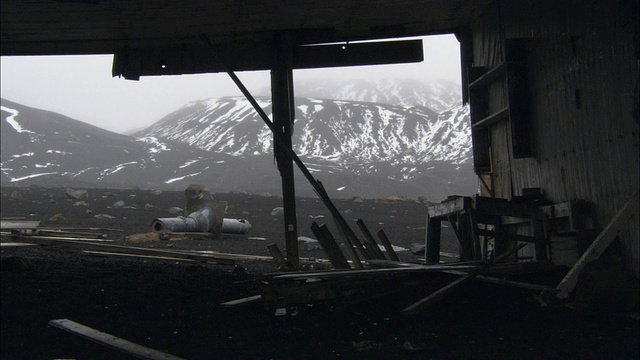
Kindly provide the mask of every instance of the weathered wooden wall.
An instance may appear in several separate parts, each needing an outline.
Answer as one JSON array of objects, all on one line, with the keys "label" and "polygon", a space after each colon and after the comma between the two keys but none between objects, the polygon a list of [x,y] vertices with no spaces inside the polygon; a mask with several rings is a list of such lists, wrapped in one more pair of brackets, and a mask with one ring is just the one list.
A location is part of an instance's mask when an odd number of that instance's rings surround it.
[{"label": "weathered wooden wall", "polygon": [[[576,199],[588,200],[595,204],[599,226],[603,228],[629,198],[639,193],[639,128],[637,108],[639,83],[638,12],[636,1],[593,1],[499,1],[472,27],[473,49],[473,66],[495,67],[505,59],[505,41],[521,38],[526,45],[526,71],[529,95],[528,104],[533,153],[531,157],[514,157],[511,143],[513,134],[509,119],[491,125],[492,177],[496,197],[508,198],[522,194],[522,188],[541,187],[551,201],[560,202]],[[640,217],[637,212],[620,235],[628,267],[638,276]],[[493,109],[504,105],[504,97],[490,97]]]}]

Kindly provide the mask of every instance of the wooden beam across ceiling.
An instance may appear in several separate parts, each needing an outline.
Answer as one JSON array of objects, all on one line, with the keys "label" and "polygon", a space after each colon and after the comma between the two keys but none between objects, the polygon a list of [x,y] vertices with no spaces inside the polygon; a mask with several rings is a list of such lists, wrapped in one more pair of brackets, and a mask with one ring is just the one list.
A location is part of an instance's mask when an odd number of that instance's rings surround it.
[{"label": "wooden beam across ceiling", "polygon": [[283,31],[289,31],[307,39],[298,43],[336,42],[451,33],[464,26],[479,15],[492,0],[345,0],[299,1],[267,0],[234,1],[187,0],[177,1],[149,0],[0,0],[1,56],[22,55],[59,55],[112,54],[130,48],[147,48],[187,46],[197,45],[201,36],[205,36],[215,44],[239,42],[254,43]]},{"label": "wooden beam across ceiling", "polygon": [[[296,69],[389,64],[415,62],[423,61],[423,51],[422,40],[404,40],[398,41],[312,45],[294,46],[293,53],[293,68]],[[115,53],[112,74],[114,76],[121,76],[127,79],[136,80],[141,76],[179,75],[186,74],[226,72],[226,68],[216,60],[211,48],[203,42],[201,46],[184,46],[168,48],[130,49]],[[215,46],[219,56],[232,66],[234,71],[272,70],[275,49],[273,41],[266,40],[251,44],[239,42]]]}]

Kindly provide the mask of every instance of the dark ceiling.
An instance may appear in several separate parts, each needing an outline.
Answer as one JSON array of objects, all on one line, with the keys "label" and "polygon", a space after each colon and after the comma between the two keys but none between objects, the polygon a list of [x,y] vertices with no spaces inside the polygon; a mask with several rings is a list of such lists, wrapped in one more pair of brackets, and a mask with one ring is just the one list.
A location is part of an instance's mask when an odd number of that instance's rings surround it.
[{"label": "dark ceiling", "polygon": [[113,54],[125,49],[144,49],[202,45],[203,37],[214,44],[246,44],[248,48],[282,31],[289,31],[297,44],[362,40],[367,39],[438,34],[453,32],[478,15],[490,0],[323,0],[319,1],[287,0],[147,0],[143,1],[125,0],[1,0],[1,55]]}]

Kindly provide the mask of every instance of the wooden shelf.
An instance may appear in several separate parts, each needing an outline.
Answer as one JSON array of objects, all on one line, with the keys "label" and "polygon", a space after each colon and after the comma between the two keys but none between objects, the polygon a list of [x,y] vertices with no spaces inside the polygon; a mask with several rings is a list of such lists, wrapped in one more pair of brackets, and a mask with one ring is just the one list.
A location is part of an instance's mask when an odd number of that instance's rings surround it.
[{"label": "wooden shelf", "polygon": [[493,82],[505,74],[506,66],[507,64],[503,63],[490,70],[480,77],[469,84],[469,90],[473,90],[477,88],[485,86]]},{"label": "wooden shelf", "polygon": [[509,117],[509,107],[505,107],[500,110],[484,118],[473,124],[472,125],[473,128],[482,127],[487,126],[507,118]]}]

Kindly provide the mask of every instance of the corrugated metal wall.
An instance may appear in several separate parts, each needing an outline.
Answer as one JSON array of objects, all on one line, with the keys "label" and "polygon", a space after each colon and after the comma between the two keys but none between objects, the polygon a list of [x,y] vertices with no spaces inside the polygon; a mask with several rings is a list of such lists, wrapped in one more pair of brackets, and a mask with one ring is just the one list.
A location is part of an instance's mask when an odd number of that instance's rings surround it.
[{"label": "corrugated metal wall", "polygon": [[[604,227],[631,196],[637,196],[639,187],[639,123],[634,110],[637,100],[637,88],[639,79],[637,2],[625,0],[615,1],[502,1],[473,29],[474,49],[474,66],[487,66],[502,56],[503,46],[495,43],[510,39],[527,39],[527,71],[531,96],[530,107],[534,157],[514,160],[509,142],[511,135],[506,121],[492,126],[491,139],[493,154],[492,162],[494,183],[497,177],[501,185],[496,184],[495,193],[497,197],[509,198],[522,193],[522,188],[541,187],[550,199],[556,203],[580,198],[595,203],[599,226]],[[620,234],[628,266],[638,275],[639,269],[639,214],[634,217]],[[505,176],[510,178],[512,189],[507,189]],[[496,31],[501,29],[502,36],[496,35]]]}]

